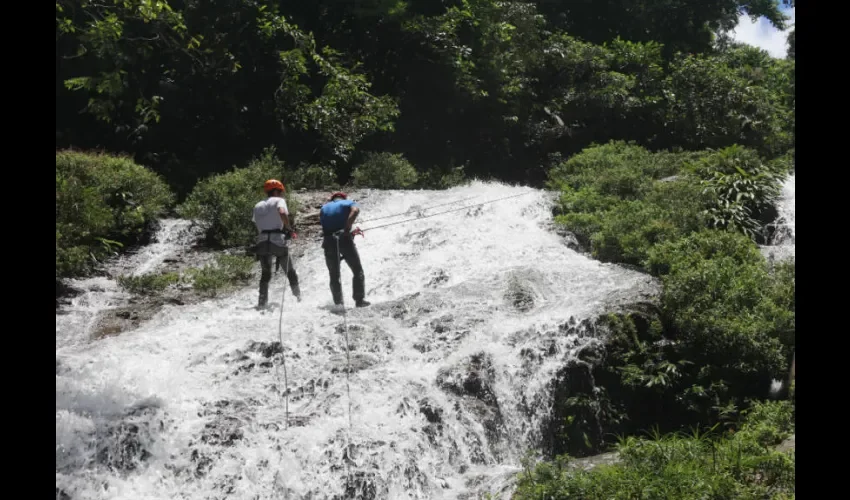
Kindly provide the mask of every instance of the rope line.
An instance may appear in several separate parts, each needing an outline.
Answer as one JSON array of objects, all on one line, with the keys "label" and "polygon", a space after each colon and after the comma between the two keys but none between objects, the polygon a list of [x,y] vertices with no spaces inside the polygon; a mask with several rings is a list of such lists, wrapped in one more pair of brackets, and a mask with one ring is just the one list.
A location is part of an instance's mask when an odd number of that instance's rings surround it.
[{"label": "rope line", "polygon": [[536,191],[529,191],[527,192],[504,197],[480,203],[440,212],[428,215],[389,223],[365,229],[361,229],[362,232],[369,231],[380,228],[382,228],[404,223],[428,218],[444,214],[481,206],[491,203],[534,193]]},{"label": "rope line", "polygon": [[[346,359],[347,363],[346,376],[346,387],[348,402],[348,419],[349,427],[346,436],[346,445],[345,450],[342,456],[345,464],[346,474],[346,487],[350,486],[351,479],[350,464],[352,460],[351,455],[351,435],[352,425],[351,408],[350,381],[351,364],[350,363],[350,352],[348,332],[347,315],[345,304],[344,294],[341,294],[343,313],[344,331],[346,350]],[[339,235],[335,235],[338,266],[338,272],[340,279],[340,291],[341,289],[341,257],[339,243]]]},{"label": "rope line", "polygon": [[[344,296],[341,298],[342,302],[344,326],[344,332],[346,348],[346,358],[347,362],[346,379],[346,385],[348,400],[348,410],[349,430],[352,426],[351,411],[350,381],[349,381],[351,369],[350,358],[350,352],[348,332],[347,317]],[[340,282],[341,280],[341,257],[339,243],[339,236],[335,236],[337,251],[338,269],[340,276]]]},{"label": "rope line", "polygon": [[473,199],[478,198],[483,195],[477,195],[470,197],[464,198],[450,202],[440,204],[426,207],[425,208],[408,210],[407,212],[398,213],[366,220],[360,222],[361,224],[370,223],[374,221],[381,220],[385,219],[418,212],[423,212],[431,209],[449,205]]},{"label": "rope line", "polygon": [[[281,364],[283,368],[284,375],[285,393],[280,396],[284,397],[285,394],[285,428],[289,428],[289,410],[288,406],[289,400],[288,377],[285,361],[285,356],[282,335],[282,320],[286,289],[289,284],[288,272],[290,267],[290,258],[289,251],[287,251],[286,262],[286,267],[285,271],[286,277],[284,281],[280,306],[278,331],[281,353]],[[278,388],[279,386],[279,376],[278,365],[275,365],[276,376],[278,380]],[[279,395],[281,391],[278,389]]]}]

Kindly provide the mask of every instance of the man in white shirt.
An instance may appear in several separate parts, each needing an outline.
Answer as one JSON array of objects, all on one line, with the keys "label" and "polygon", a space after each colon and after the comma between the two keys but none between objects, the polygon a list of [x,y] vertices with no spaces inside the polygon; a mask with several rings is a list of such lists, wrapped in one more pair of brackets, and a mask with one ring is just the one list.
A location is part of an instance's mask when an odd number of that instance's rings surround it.
[{"label": "man in white shirt", "polygon": [[285,189],[283,184],[279,180],[271,179],[264,183],[264,189],[267,195],[267,199],[259,202],[254,206],[252,220],[256,225],[259,233],[256,240],[256,253],[260,261],[262,271],[260,283],[258,307],[262,308],[267,305],[268,297],[268,286],[272,272],[272,262],[275,257],[281,258],[294,296],[300,301],[301,297],[297,274],[288,249],[288,241],[294,232],[290,222],[286,201],[282,196]]}]

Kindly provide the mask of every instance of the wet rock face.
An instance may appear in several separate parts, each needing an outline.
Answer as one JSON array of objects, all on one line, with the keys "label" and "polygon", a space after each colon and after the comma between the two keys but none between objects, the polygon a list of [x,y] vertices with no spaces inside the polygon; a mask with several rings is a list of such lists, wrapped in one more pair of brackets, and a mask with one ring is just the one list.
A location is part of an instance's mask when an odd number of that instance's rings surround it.
[{"label": "wet rock face", "polygon": [[271,358],[274,356],[282,353],[282,347],[280,341],[275,341],[270,343],[262,342],[251,342],[248,347],[248,351],[257,352],[265,358]]},{"label": "wet rock face", "polygon": [[339,495],[333,496],[334,500],[346,500],[350,499],[365,500],[374,500],[377,496],[378,491],[377,482],[377,474],[373,472],[367,472],[357,471],[350,475],[347,479],[345,486],[345,491],[344,495]]},{"label": "wet rock face", "polygon": [[421,429],[428,438],[430,443],[435,447],[439,444],[443,431],[443,426],[444,410],[425,398],[418,402],[420,412],[425,418],[428,423]]},{"label": "wet rock face", "polygon": [[164,428],[164,421],[155,417],[159,408],[152,402],[144,402],[129,409],[121,420],[108,426],[105,438],[100,440],[102,444],[98,447],[96,457],[97,462],[113,470],[127,472],[135,470],[148,459],[151,455],[147,447],[153,442],[153,433]]},{"label": "wet rock face", "polygon": [[517,279],[512,279],[509,283],[505,294],[505,298],[518,312],[529,312],[535,307],[535,295],[533,290],[528,285]]},{"label": "wet rock face", "polygon": [[494,390],[495,372],[490,355],[482,352],[471,356],[456,366],[439,372],[436,381],[439,387],[446,391],[462,398],[460,402],[485,428],[487,439],[492,442],[497,441],[504,424],[501,409]]},{"label": "wet rock face", "polygon": [[226,363],[239,365],[231,374],[234,376],[242,375],[256,371],[262,372],[266,372],[274,369],[275,362],[279,362],[279,357],[282,353],[281,344],[277,341],[269,343],[252,341],[243,349],[237,349],[232,352],[223,355],[222,358]]},{"label": "wet rock face", "polygon": [[72,298],[80,295],[83,291],[70,285],[62,280],[56,279],[56,306],[57,310],[61,306],[70,304]]},{"label": "wet rock face", "polygon": [[231,446],[237,441],[243,439],[242,423],[245,418],[250,416],[253,412],[248,403],[258,404],[260,402],[254,401],[245,402],[239,401],[221,400],[216,402],[201,414],[205,416],[213,415],[213,419],[205,425],[200,441],[215,446]]},{"label": "wet rock face", "polygon": [[427,285],[429,287],[436,287],[448,281],[449,277],[446,271],[442,269],[438,269],[437,271],[433,273]]},{"label": "wet rock face", "polygon": [[201,446],[196,442],[189,442],[190,459],[194,466],[193,474],[198,478],[205,476],[213,466],[216,460],[224,448],[231,447],[244,438],[243,426],[254,418],[254,408],[261,403],[256,400],[250,399],[246,401],[232,400],[220,400],[210,404],[206,404],[204,410],[198,414],[202,417],[212,417],[204,426],[199,439]]},{"label": "wet rock face", "polygon": [[659,319],[660,312],[655,302],[636,301],[591,320],[585,320],[577,324],[562,324],[559,329],[562,333],[595,338],[599,341],[586,343],[559,371],[552,380],[552,412],[545,421],[540,444],[547,455],[552,456],[567,453],[574,457],[589,456],[602,450],[610,441],[610,437],[646,428],[653,423],[671,418],[643,388],[623,384],[621,371],[622,357],[630,347],[634,338],[646,341],[655,341],[652,324]]},{"label": "wet rock face", "polygon": [[497,404],[496,397],[492,387],[495,377],[495,371],[492,365],[492,360],[489,355],[482,352],[472,356],[459,366],[448,369],[441,370],[437,377],[437,384],[445,390],[459,396],[470,396],[490,405]]},{"label": "wet rock face", "polygon": [[376,357],[367,353],[355,353],[350,354],[347,358],[345,354],[335,356],[331,359],[329,369],[330,373],[353,373],[367,369],[377,364],[378,360]]}]

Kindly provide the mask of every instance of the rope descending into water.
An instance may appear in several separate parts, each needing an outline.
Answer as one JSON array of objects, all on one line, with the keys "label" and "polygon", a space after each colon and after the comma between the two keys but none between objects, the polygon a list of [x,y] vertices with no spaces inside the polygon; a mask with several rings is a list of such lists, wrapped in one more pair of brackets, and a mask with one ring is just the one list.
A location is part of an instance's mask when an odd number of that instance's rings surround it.
[{"label": "rope descending into water", "polygon": [[[349,427],[346,433],[346,445],[343,457],[345,463],[346,475],[346,487],[350,486],[351,476],[350,470],[351,454],[351,435],[352,425],[351,408],[352,402],[350,392],[350,375],[351,369],[349,339],[348,335],[347,314],[344,298],[344,294],[341,296],[342,303],[345,343],[346,347],[346,360],[347,364],[346,375],[346,387],[348,402],[348,419]],[[341,257],[339,245],[339,235],[335,235],[336,245],[336,251],[338,263],[338,269],[341,277]]]},{"label": "rope descending into water", "polygon": [[[288,377],[285,362],[285,354],[283,349],[282,332],[282,316],[286,291],[289,281],[288,273],[290,265],[290,255],[287,251],[286,262],[286,278],[284,281],[280,307],[278,331],[281,353],[281,363],[283,367],[284,375],[285,392],[283,396],[285,395],[285,428],[288,428],[289,424],[289,417],[288,404],[289,400]],[[276,378],[278,379],[278,392],[280,395],[279,382],[279,376],[278,365],[275,365]]]},{"label": "rope descending into water", "polygon": [[[351,411],[350,381],[349,381],[351,369],[350,358],[350,354],[347,319],[347,314],[343,296],[342,301],[342,306],[344,325],[344,331],[346,350],[347,369],[346,372],[346,385],[348,400],[348,410],[349,430],[352,426]],[[338,268],[341,274],[341,257],[339,245],[339,235],[335,236],[337,251]]]}]

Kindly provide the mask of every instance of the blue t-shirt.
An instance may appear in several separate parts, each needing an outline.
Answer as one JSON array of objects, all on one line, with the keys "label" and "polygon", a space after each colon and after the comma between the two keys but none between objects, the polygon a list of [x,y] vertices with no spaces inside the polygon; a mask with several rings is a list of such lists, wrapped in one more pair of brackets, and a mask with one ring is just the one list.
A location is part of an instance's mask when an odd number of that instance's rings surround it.
[{"label": "blue t-shirt", "polygon": [[323,230],[331,232],[344,229],[352,206],[358,206],[353,200],[344,200],[342,199],[326,203],[320,210],[320,220]]}]

